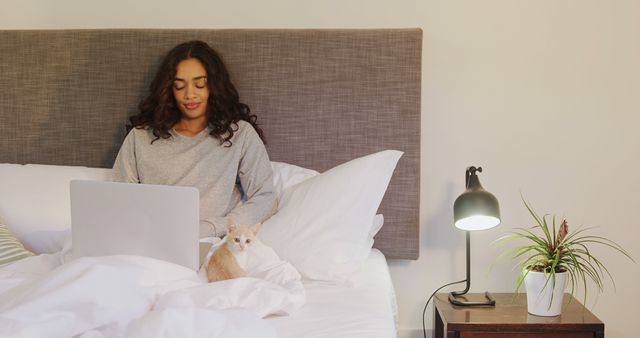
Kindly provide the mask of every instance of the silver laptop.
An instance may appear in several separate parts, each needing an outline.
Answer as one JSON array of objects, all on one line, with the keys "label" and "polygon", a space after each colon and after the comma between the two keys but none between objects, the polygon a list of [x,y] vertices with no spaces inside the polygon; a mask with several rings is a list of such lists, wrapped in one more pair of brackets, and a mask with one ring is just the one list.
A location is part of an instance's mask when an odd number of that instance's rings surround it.
[{"label": "silver laptop", "polygon": [[73,257],[116,255],[140,255],[176,263],[195,270],[199,269],[199,191],[195,188],[189,187],[74,180],[70,184]]}]

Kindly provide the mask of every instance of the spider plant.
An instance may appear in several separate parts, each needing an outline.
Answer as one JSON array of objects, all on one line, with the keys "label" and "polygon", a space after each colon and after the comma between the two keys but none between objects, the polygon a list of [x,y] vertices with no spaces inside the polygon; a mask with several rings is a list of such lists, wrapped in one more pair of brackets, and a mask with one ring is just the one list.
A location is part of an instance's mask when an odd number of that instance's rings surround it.
[{"label": "spider plant", "polygon": [[553,285],[556,280],[556,274],[567,272],[572,297],[580,284],[584,291],[584,303],[586,303],[587,293],[587,280],[593,281],[599,292],[603,291],[605,274],[616,287],[612,276],[601,260],[595,257],[590,249],[594,245],[601,245],[609,247],[619,252],[631,260],[635,262],[627,251],[618,244],[606,238],[587,234],[593,227],[585,228],[579,227],[574,231],[570,233],[567,221],[563,219],[557,227],[556,217],[547,215],[540,217],[523,198],[524,204],[536,223],[530,228],[517,227],[507,235],[496,240],[495,243],[502,244],[515,240],[525,240],[526,244],[514,247],[503,252],[499,257],[510,256],[518,260],[516,267],[520,267],[523,272],[519,276],[516,282],[516,295],[521,288],[527,274],[531,271],[541,272],[545,274],[545,289],[551,280]]}]

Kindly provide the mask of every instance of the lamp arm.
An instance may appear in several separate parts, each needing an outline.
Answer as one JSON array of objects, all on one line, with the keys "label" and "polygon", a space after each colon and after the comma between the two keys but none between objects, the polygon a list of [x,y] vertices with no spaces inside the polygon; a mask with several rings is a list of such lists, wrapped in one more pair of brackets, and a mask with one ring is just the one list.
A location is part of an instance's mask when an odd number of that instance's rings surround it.
[{"label": "lamp arm", "polygon": [[[489,292],[485,292],[485,301],[467,301],[463,296],[469,291],[470,287],[470,231],[466,231],[466,288],[462,291],[454,291],[449,293],[449,300],[452,304],[460,306],[495,306],[496,301]],[[461,296],[462,300],[457,298]]]},{"label": "lamp arm", "polygon": [[469,231],[465,231],[466,235],[466,277],[465,282],[466,280],[466,286],[464,290],[460,291],[454,291],[450,293],[455,296],[460,296],[465,294],[469,291],[470,287],[470,233]]}]

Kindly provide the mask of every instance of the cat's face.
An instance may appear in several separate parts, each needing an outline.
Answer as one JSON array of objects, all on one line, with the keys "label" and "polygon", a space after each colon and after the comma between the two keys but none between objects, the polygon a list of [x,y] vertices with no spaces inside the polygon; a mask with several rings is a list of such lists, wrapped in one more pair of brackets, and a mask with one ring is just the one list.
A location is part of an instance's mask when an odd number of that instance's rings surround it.
[{"label": "cat's face", "polygon": [[249,227],[240,225],[231,224],[227,226],[227,235],[226,239],[228,246],[237,251],[243,251],[253,243],[257,238],[257,233],[259,230],[261,223],[259,223]]}]

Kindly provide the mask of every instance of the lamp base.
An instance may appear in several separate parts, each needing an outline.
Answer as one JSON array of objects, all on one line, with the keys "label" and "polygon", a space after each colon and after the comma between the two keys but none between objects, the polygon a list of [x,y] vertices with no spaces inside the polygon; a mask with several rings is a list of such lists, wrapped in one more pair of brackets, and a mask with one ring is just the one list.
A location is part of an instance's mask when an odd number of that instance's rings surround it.
[{"label": "lamp base", "polygon": [[496,302],[494,298],[490,294],[489,292],[485,292],[484,297],[485,295],[485,301],[470,301],[462,294],[457,294],[454,292],[450,292],[448,298],[451,303],[458,306],[495,306]]}]

